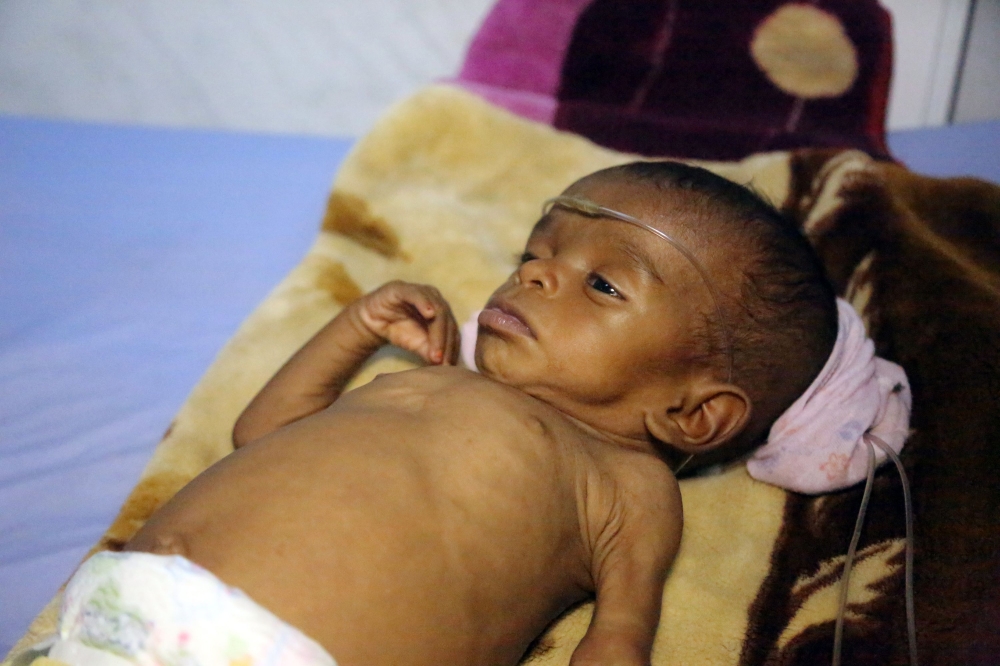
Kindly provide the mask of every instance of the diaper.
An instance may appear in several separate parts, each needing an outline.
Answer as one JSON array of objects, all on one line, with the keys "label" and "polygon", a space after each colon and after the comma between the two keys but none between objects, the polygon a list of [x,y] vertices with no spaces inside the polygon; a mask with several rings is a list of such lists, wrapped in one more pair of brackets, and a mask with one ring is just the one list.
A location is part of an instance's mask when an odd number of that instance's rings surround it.
[{"label": "diaper", "polygon": [[336,662],[320,645],[249,598],[239,590],[228,586],[208,571],[180,556],[130,552],[102,552],[88,559],[71,579],[64,593],[57,638],[48,656],[72,666],[214,666],[313,665],[336,666]]}]

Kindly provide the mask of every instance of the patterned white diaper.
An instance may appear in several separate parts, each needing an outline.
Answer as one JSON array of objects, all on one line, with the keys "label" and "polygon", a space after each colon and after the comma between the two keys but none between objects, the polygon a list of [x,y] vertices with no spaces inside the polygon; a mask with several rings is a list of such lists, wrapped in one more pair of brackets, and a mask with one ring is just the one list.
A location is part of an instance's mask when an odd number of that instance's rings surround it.
[{"label": "patterned white diaper", "polygon": [[130,552],[101,552],[86,560],[65,588],[57,639],[48,657],[76,666],[218,666],[313,665],[336,666],[336,662],[319,644],[250,599],[238,589],[229,587],[208,571],[180,556]]}]

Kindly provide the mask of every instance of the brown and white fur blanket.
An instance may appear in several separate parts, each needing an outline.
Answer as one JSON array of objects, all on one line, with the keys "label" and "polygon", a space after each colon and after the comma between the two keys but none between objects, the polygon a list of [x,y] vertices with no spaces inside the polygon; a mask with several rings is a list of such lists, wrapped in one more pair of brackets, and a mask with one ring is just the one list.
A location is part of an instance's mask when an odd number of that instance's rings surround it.
[{"label": "brown and white fur blanket", "polygon": [[[802,151],[759,154],[738,162],[702,164],[737,182],[750,183],[796,218],[819,250],[837,287],[863,315],[880,354],[905,366],[914,394],[913,433],[902,455],[913,485],[916,521],[916,619],[922,664],[994,664],[1000,657],[1000,388],[1000,187],[971,179],[931,180],[855,151]],[[394,108],[355,148],[338,174],[318,239],[303,260],[261,304],[219,354],[168,429],[140,481],[95,549],[120,549],[157,507],[202,470],[231,451],[230,432],[238,413],[283,361],[346,303],[390,278],[434,283],[451,302],[461,322],[509,273],[544,200],[591,171],[634,158],[513,116],[455,88],[431,87]],[[663,614],[652,661],[656,665],[828,664],[843,560],[860,502],[861,487],[819,497],[797,495],[754,481],[737,463],[718,475],[682,480],[686,525],[682,547],[663,594]],[[900,483],[891,469],[879,471],[851,585],[844,644],[844,664],[904,664],[907,656],[903,594],[903,513]],[[557,621],[524,658],[537,666],[565,664],[586,627],[592,607],[585,603]],[[9,657],[16,663],[30,663],[34,655],[23,650],[53,629],[58,597],[41,614]],[[355,380],[359,384],[379,373],[413,366],[413,358],[383,349]]]}]

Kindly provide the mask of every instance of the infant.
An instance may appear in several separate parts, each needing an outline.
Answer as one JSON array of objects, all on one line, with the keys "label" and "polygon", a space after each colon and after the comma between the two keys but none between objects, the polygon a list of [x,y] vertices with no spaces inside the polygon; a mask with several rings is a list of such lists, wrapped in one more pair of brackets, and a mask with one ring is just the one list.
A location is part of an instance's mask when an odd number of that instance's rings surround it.
[{"label": "infant", "polygon": [[[446,300],[433,288],[393,281],[348,306],[292,357],[246,408],[234,427],[235,452],[208,469],[153,515],[122,552],[102,554],[85,563],[65,594],[60,658],[79,663],[337,663],[345,665],[517,664],[535,638],[566,608],[595,597],[594,617],[572,664],[648,664],[660,612],[662,591],[682,534],[682,501],[671,468],[692,457],[689,469],[739,457],[761,443],[775,419],[808,388],[829,357],[838,333],[835,295],[814,252],[796,227],[750,191],[699,168],[672,162],[640,162],[599,171],[573,184],[552,203],[531,233],[519,265],[478,317],[477,372],[456,366],[460,334]],[[428,367],[380,376],[365,386],[341,393],[363,362],[386,343],[422,356]]]}]

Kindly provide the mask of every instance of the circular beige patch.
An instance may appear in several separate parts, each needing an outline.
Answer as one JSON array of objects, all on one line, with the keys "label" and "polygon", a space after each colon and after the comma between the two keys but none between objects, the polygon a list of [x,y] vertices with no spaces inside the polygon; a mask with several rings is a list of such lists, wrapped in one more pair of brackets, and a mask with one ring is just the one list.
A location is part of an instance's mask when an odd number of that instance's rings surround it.
[{"label": "circular beige patch", "polygon": [[838,18],[834,15],[806,4],[788,3],[775,10],[756,27],[750,47],[753,60],[773,84],[788,94],[805,99],[840,96],[852,86],[857,76],[858,68],[857,52]]}]

